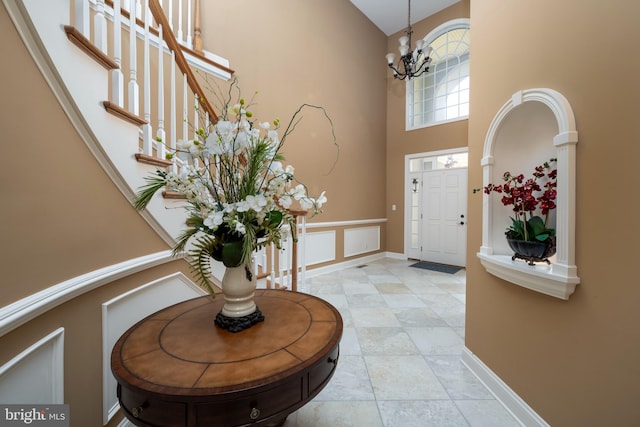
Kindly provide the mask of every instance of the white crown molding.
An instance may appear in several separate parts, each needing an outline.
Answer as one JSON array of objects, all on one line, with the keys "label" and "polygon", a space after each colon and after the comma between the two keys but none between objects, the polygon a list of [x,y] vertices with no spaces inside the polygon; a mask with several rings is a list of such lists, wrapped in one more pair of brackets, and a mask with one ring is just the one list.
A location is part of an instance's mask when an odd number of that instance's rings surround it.
[{"label": "white crown molding", "polygon": [[128,260],[124,262],[105,267],[71,279],[45,289],[8,305],[0,308],[0,337],[38,316],[66,302],[83,294],[119,279],[149,268],[175,260],[170,251],[164,251]]}]

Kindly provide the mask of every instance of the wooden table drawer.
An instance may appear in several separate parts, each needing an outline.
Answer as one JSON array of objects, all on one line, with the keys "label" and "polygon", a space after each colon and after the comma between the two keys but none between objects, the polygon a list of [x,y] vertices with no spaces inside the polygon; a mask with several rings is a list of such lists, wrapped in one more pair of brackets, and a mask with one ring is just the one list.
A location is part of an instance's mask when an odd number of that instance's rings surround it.
[{"label": "wooden table drawer", "polygon": [[241,425],[255,423],[281,413],[289,408],[298,404],[303,401],[302,378],[298,376],[281,382],[278,386],[265,391],[240,397],[236,394],[227,400],[219,399],[214,403],[202,403],[196,405],[197,425],[226,426]]},{"label": "wooden table drawer", "polygon": [[123,410],[135,419],[136,425],[148,425],[155,426],[157,425],[182,427],[186,425],[186,406],[184,403],[174,402],[151,398],[140,393],[135,392],[126,388],[119,387],[120,404]]},{"label": "wooden table drawer", "polygon": [[308,396],[315,396],[325,385],[328,382],[336,368],[339,356],[339,347],[337,346],[329,355],[327,358],[313,366],[309,371],[308,390]]}]

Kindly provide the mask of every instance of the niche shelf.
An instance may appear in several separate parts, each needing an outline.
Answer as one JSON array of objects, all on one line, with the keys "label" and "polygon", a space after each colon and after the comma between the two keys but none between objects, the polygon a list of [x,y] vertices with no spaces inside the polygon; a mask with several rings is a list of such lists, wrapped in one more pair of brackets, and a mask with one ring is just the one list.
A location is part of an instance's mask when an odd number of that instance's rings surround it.
[{"label": "niche shelf", "polygon": [[[477,255],[486,271],[499,278],[526,288],[561,299],[568,299],[580,282],[575,263],[575,232],[576,146],[578,139],[573,112],[566,98],[557,91],[546,88],[534,88],[516,92],[502,107],[493,119],[486,137],[481,164],[483,169],[483,186],[500,181],[502,174],[505,170],[520,172],[520,167],[524,168],[523,174],[532,169],[533,165],[542,163],[552,156],[557,158],[556,254],[550,265],[538,264],[531,266],[520,260],[511,261],[512,252],[507,246],[504,234],[510,211],[499,203],[498,198],[483,193],[483,211],[482,244]],[[511,164],[516,159],[522,163]]]}]

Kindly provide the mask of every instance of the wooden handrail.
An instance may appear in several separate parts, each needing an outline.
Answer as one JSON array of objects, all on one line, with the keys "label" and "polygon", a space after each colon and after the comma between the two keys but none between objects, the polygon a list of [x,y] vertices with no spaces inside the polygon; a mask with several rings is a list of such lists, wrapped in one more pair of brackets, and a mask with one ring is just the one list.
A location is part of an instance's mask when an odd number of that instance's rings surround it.
[{"label": "wooden handrail", "polygon": [[[194,44],[194,48],[191,49],[184,45],[180,45],[183,52],[186,52],[191,55],[206,63],[230,74],[235,74],[234,70],[228,67],[205,56],[203,50],[201,37],[198,36],[197,40]],[[121,15],[128,21],[130,17],[129,11],[121,7]],[[149,26],[149,32],[157,37],[159,33],[157,29]],[[138,18],[136,18],[136,22],[139,27],[144,28],[144,22]],[[196,9],[195,12],[196,13],[195,17],[198,27],[200,20],[198,15],[200,10]],[[105,0],[105,4],[106,4],[113,8],[113,0]],[[196,3],[199,8],[198,2]]]},{"label": "wooden handrail", "polygon": [[149,0],[149,8],[155,20],[166,31],[163,31],[163,38],[170,50],[175,53],[175,60],[181,72],[187,76],[187,82],[192,91],[198,98],[198,100],[203,109],[209,114],[209,118],[213,123],[217,122],[218,117],[213,108],[210,104],[203,91],[196,79],[182,52],[182,47],[178,42],[173,33],[170,29],[170,25],[158,0]]}]

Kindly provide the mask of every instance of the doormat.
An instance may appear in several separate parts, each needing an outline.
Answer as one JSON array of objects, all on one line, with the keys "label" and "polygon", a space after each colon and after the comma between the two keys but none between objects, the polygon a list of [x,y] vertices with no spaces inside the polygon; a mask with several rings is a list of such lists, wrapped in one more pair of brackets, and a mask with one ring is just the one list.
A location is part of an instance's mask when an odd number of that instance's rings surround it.
[{"label": "doormat", "polygon": [[427,262],[418,262],[409,266],[412,267],[430,270],[450,274],[454,274],[464,268],[462,267],[453,266],[447,265]]}]

